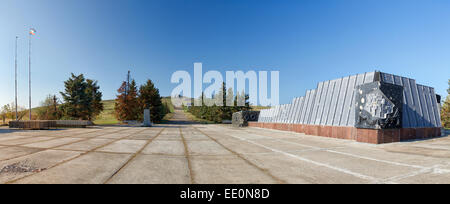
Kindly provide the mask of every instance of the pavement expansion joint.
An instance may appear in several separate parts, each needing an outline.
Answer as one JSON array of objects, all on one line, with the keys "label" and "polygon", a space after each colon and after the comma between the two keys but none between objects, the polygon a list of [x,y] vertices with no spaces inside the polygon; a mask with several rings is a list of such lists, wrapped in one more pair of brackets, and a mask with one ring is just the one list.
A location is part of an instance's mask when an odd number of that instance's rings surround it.
[{"label": "pavement expansion joint", "polygon": [[215,142],[230,152],[235,155],[239,158],[245,161],[246,163],[259,170],[270,177],[276,181],[281,184],[287,183],[287,182],[271,174],[269,170],[262,168],[258,166],[252,162],[248,160],[243,156],[227,147],[214,138],[210,136],[198,128],[197,127],[193,127],[196,129],[202,134],[208,137]]},{"label": "pavement expansion joint", "polygon": [[[111,181],[114,176],[116,175],[123,169],[143,151],[154,139],[161,135],[161,134],[165,129],[164,127],[155,137],[148,139],[148,140],[145,145],[141,148],[135,153],[118,169],[103,183],[105,184]],[[130,137],[132,136],[127,136]]]},{"label": "pavement expansion joint", "polygon": [[[63,161],[51,166],[45,169],[48,170],[78,158],[99,149],[114,143],[118,141],[126,138],[131,136],[126,136],[121,138],[120,138],[110,141],[110,142],[103,145],[97,147],[89,151],[84,152],[77,156]],[[26,175],[26,176],[11,180],[5,183],[6,184],[10,184],[18,181],[36,174],[38,173],[34,173],[32,174]],[[63,145],[57,146],[58,147],[46,148],[45,150],[41,150],[44,151],[46,150],[58,148],[63,146],[73,144],[79,142],[83,142],[81,141],[76,141],[78,142],[67,143]],[[5,160],[3,161],[6,161],[22,157],[25,157],[42,151],[38,151],[31,154],[30,154],[19,156]],[[120,129],[122,130],[117,130],[113,132],[109,132],[104,134],[104,135],[116,133],[125,131],[128,129]],[[92,138],[87,138],[86,140],[82,140],[85,141],[90,139],[94,139]],[[98,135],[100,136],[96,136],[96,138],[99,137],[104,136],[102,135]]]}]

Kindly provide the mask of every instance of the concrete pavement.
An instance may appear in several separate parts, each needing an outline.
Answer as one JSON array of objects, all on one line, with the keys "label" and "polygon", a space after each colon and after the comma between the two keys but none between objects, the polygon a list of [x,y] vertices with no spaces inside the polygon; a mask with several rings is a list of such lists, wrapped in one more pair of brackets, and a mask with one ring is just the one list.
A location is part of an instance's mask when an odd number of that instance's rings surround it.
[{"label": "concrete pavement", "polygon": [[159,183],[183,184],[198,183],[239,183],[243,184],[252,183],[450,183],[450,137],[445,137],[429,140],[406,142],[382,145],[361,144],[351,141],[311,136],[296,133],[254,128],[234,128],[228,125],[203,125],[189,122],[182,112],[177,111],[170,124],[157,125],[151,128],[135,127],[96,127],[84,129],[74,129],[43,131],[23,131],[0,128],[0,183]]}]

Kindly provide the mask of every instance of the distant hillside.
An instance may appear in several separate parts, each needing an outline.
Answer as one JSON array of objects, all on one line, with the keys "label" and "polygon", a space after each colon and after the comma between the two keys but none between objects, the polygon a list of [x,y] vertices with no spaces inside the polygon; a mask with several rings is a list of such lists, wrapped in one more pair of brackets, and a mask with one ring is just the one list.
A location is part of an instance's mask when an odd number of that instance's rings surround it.
[{"label": "distant hillside", "polygon": [[104,104],[104,109],[100,115],[94,121],[95,124],[102,125],[108,125],[117,124],[120,122],[115,118],[114,113],[115,100],[105,100],[101,102]]},{"label": "distant hillside", "polygon": [[[94,120],[94,123],[100,125],[112,125],[117,124],[120,122],[115,118],[114,111],[115,101],[113,100],[104,100],[102,102],[104,106],[104,111],[98,116],[96,120]],[[169,109],[170,113],[174,113],[174,108],[171,102],[170,97],[163,97],[162,100],[163,105],[164,105]]]}]

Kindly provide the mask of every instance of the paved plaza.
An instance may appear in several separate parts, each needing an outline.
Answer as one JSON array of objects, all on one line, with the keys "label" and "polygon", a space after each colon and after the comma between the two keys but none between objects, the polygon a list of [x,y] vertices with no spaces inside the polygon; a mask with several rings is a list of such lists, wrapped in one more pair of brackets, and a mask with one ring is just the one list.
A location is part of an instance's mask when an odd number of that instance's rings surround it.
[{"label": "paved plaza", "polygon": [[6,128],[0,128],[0,183],[112,183],[200,184],[233,183],[243,184],[264,183],[383,183],[450,183],[450,137],[444,137],[433,139],[381,145],[362,144],[352,141],[312,136],[296,133],[254,128],[234,128],[229,125],[203,125],[189,122],[181,111],[177,111],[170,124],[161,124],[151,128],[135,127],[121,127],[117,126],[41,131],[10,130]]}]

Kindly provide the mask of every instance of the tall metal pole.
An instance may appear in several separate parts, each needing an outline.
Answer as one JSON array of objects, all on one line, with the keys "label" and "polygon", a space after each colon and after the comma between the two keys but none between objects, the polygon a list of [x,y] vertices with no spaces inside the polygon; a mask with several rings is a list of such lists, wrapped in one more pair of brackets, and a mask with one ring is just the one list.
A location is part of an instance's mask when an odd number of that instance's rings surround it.
[{"label": "tall metal pole", "polygon": [[32,115],[31,110],[32,112],[31,105],[32,107],[31,102],[31,41],[32,37],[31,39],[32,34],[30,32],[29,37],[29,120],[33,119],[32,118]]},{"label": "tall metal pole", "polygon": [[17,94],[18,96],[17,91],[17,54],[18,50],[17,46],[18,42],[18,36],[16,36],[15,47],[15,117],[17,122],[18,118],[18,101]]}]

